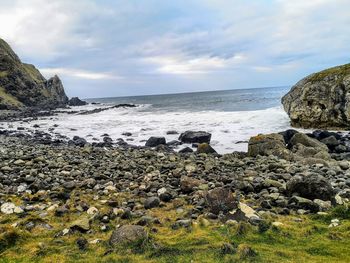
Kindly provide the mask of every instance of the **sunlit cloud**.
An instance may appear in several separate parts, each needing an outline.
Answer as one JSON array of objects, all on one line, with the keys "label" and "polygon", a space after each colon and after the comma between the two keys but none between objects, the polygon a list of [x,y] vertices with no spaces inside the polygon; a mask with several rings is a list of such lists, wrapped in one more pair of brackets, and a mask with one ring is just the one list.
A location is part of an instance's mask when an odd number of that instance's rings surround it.
[{"label": "sunlit cloud", "polygon": [[93,72],[84,70],[77,69],[61,68],[43,68],[39,70],[46,76],[58,75],[71,77],[84,79],[91,80],[110,80],[114,79],[115,80],[122,79],[122,77],[118,76],[108,73]]},{"label": "sunlit cloud", "polygon": [[214,57],[204,57],[188,58],[181,56],[160,56],[145,58],[144,61],[155,64],[157,66],[156,71],[160,73],[169,74],[206,74],[213,72],[217,70],[225,68],[244,61],[245,56],[239,54],[227,59],[226,58]]}]

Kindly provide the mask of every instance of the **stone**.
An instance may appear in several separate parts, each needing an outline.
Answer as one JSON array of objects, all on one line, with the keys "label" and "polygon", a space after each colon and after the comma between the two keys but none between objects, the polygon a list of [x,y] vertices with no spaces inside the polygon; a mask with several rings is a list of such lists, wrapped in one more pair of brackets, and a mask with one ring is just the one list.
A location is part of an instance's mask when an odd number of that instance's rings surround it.
[{"label": "stone", "polygon": [[253,224],[258,224],[261,220],[256,211],[247,205],[243,203],[239,202],[237,209],[234,210],[229,212],[228,218],[232,220],[234,220],[238,222],[243,221],[248,221]]},{"label": "stone", "polygon": [[1,206],[0,211],[5,214],[13,214],[14,212],[15,207],[16,209],[16,205],[10,202],[5,202],[7,203],[3,203]]},{"label": "stone", "polygon": [[194,152],[192,148],[188,147],[186,147],[182,149],[178,152],[181,153],[193,153]]},{"label": "stone", "polygon": [[78,246],[79,250],[83,250],[83,251],[87,249],[88,247],[88,241],[83,237],[79,237],[76,242],[77,246]]},{"label": "stone", "polygon": [[145,146],[150,147],[155,147],[161,145],[165,145],[166,143],[166,139],[163,137],[150,137],[147,141],[145,145]]},{"label": "stone", "polygon": [[75,230],[77,230],[81,232],[85,232],[89,230],[90,230],[90,223],[89,219],[85,216],[83,216],[78,219],[72,222],[70,226],[70,229]]},{"label": "stone", "polygon": [[275,133],[271,134],[261,135],[251,137],[248,143],[248,156],[253,157],[255,157],[259,155],[263,156],[267,156],[272,155],[277,156],[277,157],[289,160],[292,158],[290,151],[286,148],[286,143],[285,145],[284,137],[280,134]]},{"label": "stone", "polygon": [[205,183],[205,181],[190,177],[186,176],[182,176],[180,180],[180,187],[182,192],[185,193],[189,193],[193,192],[195,188],[199,187],[201,184]]},{"label": "stone", "polygon": [[349,162],[347,161],[342,161],[338,162],[339,167],[343,170],[348,170],[349,168]]},{"label": "stone", "polygon": [[187,228],[191,228],[192,224],[192,220],[190,219],[179,219],[181,220],[177,220],[172,226],[172,229],[176,230],[177,229],[182,228],[180,227]]},{"label": "stone", "polygon": [[[311,200],[309,199],[297,196],[293,196],[290,200],[289,203],[294,204],[295,208],[299,208],[299,210],[309,210],[312,212],[318,212],[319,210],[319,206]],[[305,213],[300,213],[303,214]]]},{"label": "stone", "polygon": [[98,213],[100,211],[95,207],[91,207],[86,211],[88,215],[94,215]]},{"label": "stone", "polygon": [[186,131],[179,136],[179,141],[180,141],[184,143],[208,143],[209,145],[211,138],[211,134],[207,132],[201,131]]},{"label": "stone", "polygon": [[341,66],[330,68],[320,72],[312,74],[299,81],[282,99],[283,107],[290,117],[292,126],[308,128],[348,128],[350,122],[349,97],[348,95],[350,87],[350,64],[346,64]]},{"label": "stone", "polygon": [[111,236],[109,240],[109,244],[114,247],[121,245],[138,244],[142,243],[148,240],[148,235],[144,228],[142,226],[134,225],[125,225],[113,231]]},{"label": "stone", "polygon": [[87,143],[87,141],[85,139],[78,136],[74,136],[73,139],[68,142],[69,145],[72,145],[80,147],[84,147]]},{"label": "stone", "polygon": [[326,211],[331,209],[332,207],[331,201],[324,201],[319,199],[316,199],[312,201],[319,206],[319,211]]},{"label": "stone", "polygon": [[83,101],[77,97],[71,97],[73,98],[69,99],[68,104],[70,106],[82,106],[87,105],[87,102]]},{"label": "stone", "polygon": [[323,143],[302,133],[297,133],[291,138],[290,143],[292,146],[296,146],[297,144],[301,144],[307,147],[309,147],[319,149],[319,151],[323,151],[328,152],[328,147]]},{"label": "stone", "polygon": [[235,198],[230,190],[226,188],[215,188],[207,193],[205,199],[211,213],[218,214],[222,212],[225,214],[232,210],[237,208],[238,206],[238,202],[236,198]]},{"label": "stone", "polygon": [[164,202],[168,202],[172,200],[173,198],[173,197],[172,193],[168,191],[165,187],[162,188],[157,191],[157,195],[158,194],[160,200]]},{"label": "stone", "polygon": [[150,197],[145,200],[144,205],[145,209],[149,209],[157,207],[160,205],[160,199],[157,197]]},{"label": "stone", "polygon": [[302,197],[310,199],[320,199],[325,201],[332,200],[335,194],[332,186],[327,179],[320,175],[316,174],[305,176],[301,175],[297,175],[293,177],[287,182],[286,187],[287,194],[291,195],[294,193],[296,193]]},{"label": "stone", "polygon": [[327,227],[331,228],[336,227],[340,225],[340,223],[339,219],[332,219],[331,222],[331,224]]},{"label": "stone", "polygon": [[198,145],[197,149],[197,153],[202,153],[211,154],[218,153],[207,143],[202,143]]},{"label": "stone", "polygon": [[166,134],[169,135],[176,135],[179,133],[175,130],[169,130],[171,131],[167,131]]},{"label": "stone", "polygon": [[280,227],[284,225],[282,222],[281,222],[276,221],[272,223],[272,226],[276,227]]},{"label": "stone", "polygon": [[332,136],[327,137],[321,140],[322,143],[326,145],[328,145],[326,146],[330,149],[334,149],[337,145],[338,147],[339,143],[337,139],[336,140],[335,136],[332,135]]}]

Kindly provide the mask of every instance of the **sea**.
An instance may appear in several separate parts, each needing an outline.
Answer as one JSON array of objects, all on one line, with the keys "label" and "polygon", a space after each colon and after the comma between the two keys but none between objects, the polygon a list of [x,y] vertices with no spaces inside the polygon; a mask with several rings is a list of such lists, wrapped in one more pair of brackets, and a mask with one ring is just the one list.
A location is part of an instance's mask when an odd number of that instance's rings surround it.
[{"label": "sea", "polygon": [[[146,140],[152,136],[160,136],[165,137],[167,141],[177,140],[181,133],[189,130],[196,131],[205,131],[212,134],[211,146],[218,152],[222,154],[237,151],[247,151],[249,137],[264,133],[278,132],[291,128],[288,117],[281,104],[281,97],[288,92],[290,87],[284,86],[282,87],[273,87],[188,93],[124,97],[106,98],[98,98],[86,99],[90,103],[85,106],[74,107],[74,110],[90,110],[125,103],[138,105],[134,108],[115,108],[88,115],[84,115],[60,113],[56,116],[42,117],[29,123],[23,122],[19,124],[9,123],[13,129],[17,125],[32,127],[36,124],[40,125],[38,130],[49,131],[54,135],[58,133],[69,137],[78,136],[83,137],[91,142],[103,141],[102,135],[107,134],[114,140],[121,138],[131,144],[138,145],[144,145]],[[167,134],[168,131],[175,131],[179,134]],[[176,149],[179,150],[188,145],[181,145]]]}]

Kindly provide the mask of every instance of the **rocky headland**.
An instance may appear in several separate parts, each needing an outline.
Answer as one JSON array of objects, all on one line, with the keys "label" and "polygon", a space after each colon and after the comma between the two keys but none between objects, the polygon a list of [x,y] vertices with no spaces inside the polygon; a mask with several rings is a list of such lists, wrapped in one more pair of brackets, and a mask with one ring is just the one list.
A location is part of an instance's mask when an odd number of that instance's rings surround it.
[{"label": "rocky headland", "polygon": [[65,93],[62,83],[58,76],[55,76],[47,80],[42,76],[38,69],[36,69],[34,65],[23,63],[21,61],[11,48],[4,40],[0,39],[0,109],[15,110],[26,108],[31,108],[50,109],[64,106],[68,103],[68,98]]}]

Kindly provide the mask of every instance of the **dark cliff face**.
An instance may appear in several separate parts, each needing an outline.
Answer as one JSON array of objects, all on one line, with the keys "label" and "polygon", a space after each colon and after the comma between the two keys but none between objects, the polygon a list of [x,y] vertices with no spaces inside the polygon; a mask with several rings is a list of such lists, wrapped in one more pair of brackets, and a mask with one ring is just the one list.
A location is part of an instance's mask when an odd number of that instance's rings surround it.
[{"label": "dark cliff face", "polygon": [[66,105],[68,101],[62,83],[56,75],[48,80],[47,81],[33,65],[22,63],[18,57],[11,48],[4,40],[0,39],[0,109],[20,109],[28,107],[42,109],[50,109]]}]

